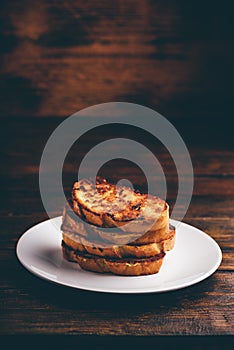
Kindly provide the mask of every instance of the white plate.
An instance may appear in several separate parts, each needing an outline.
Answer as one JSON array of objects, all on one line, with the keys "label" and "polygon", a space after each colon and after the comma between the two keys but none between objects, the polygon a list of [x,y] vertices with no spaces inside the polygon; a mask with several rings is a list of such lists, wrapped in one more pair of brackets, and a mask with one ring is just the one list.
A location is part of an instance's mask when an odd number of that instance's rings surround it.
[{"label": "white plate", "polygon": [[57,228],[61,221],[61,216],[50,220],[45,221],[31,228],[22,235],[17,244],[17,256],[21,263],[30,271],[34,274],[47,280],[60,284],[81,289],[101,292],[120,293],[142,293],[161,292],[179,289],[192,285],[203,280],[212,274],[220,265],[222,258],[222,253],[217,243],[209,236],[200,230],[187,224],[172,220],[170,223],[176,226],[177,232],[176,243],[174,249],[166,254],[162,267],[159,273],[154,275],[133,277],[94,273],[83,270],[75,263],[65,261],[62,256],[61,245],[61,233]]}]

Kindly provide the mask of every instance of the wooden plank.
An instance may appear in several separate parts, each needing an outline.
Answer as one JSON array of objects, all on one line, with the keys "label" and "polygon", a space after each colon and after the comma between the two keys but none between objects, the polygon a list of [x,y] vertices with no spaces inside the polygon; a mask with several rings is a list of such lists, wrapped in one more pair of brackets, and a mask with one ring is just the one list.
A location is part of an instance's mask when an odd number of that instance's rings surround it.
[{"label": "wooden plank", "polygon": [[[72,2],[52,2],[48,0],[30,2],[23,0],[18,4],[11,2],[6,3],[1,14],[2,31],[1,38],[3,45],[2,89],[3,95],[1,110],[10,115],[18,115],[19,111],[26,115],[43,116],[50,115],[65,116],[85,107],[98,103],[116,100],[129,101],[163,109],[171,114],[179,113],[185,116],[189,113],[198,116],[203,109],[212,116],[231,106],[231,84],[227,77],[232,67],[232,39],[227,18],[230,11],[228,7],[206,6],[202,3],[203,11],[199,11],[200,6],[188,6],[182,1],[177,4],[171,0],[166,2],[139,1],[127,2],[120,0],[110,3],[105,0],[93,3],[87,2],[76,4]],[[215,19],[218,15],[220,26],[217,28]],[[224,70],[221,75],[219,68],[221,63]],[[14,104],[8,105],[14,95]],[[213,79],[213,71],[216,71],[216,79]],[[221,89],[225,83],[226,90]]]},{"label": "wooden plank", "polygon": [[[76,334],[121,335],[187,335],[232,334],[233,308],[233,279],[230,273],[217,273],[208,279],[194,286],[170,293],[141,295],[116,295],[96,293],[85,292],[54,285],[39,279],[23,270],[20,266],[16,266],[13,270],[9,269],[8,276],[0,289],[4,299],[3,308],[3,332],[7,334]],[[15,275],[13,285],[10,277],[12,273]]]},{"label": "wooden plank", "polygon": [[[208,150],[202,151],[197,146],[196,150],[190,149],[190,155],[192,162],[195,176],[212,176],[216,178],[234,177],[234,172],[233,151],[229,150]],[[31,152],[29,153],[28,146],[32,139],[28,139],[28,145],[25,142],[23,147],[22,143],[19,150],[15,149],[14,150],[8,149],[5,154],[5,157],[13,157],[18,159],[20,161],[15,165],[16,167],[14,173],[12,173],[12,177],[16,177],[26,173],[27,174],[38,174],[40,161],[42,154],[44,145],[39,145],[34,143],[33,151],[33,157]],[[74,172],[77,168],[81,159],[86,155],[85,146],[81,144],[80,146],[79,153],[75,152],[68,154],[68,159],[65,160],[64,169],[63,168],[64,174]],[[169,154],[167,154],[160,150],[154,154],[157,158],[166,174],[171,175],[176,175],[176,169],[173,161]],[[124,167],[122,163],[122,172],[128,174],[132,172],[131,166]],[[147,159],[147,154],[142,153],[138,156]],[[225,157],[227,162],[221,162]],[[3,175],[4,173],[6,169],[3,169]],[[186,174],[186,168],[184,173]],[[116,163],[117,168],[118,163]],[[134,171],[133,165],[132,167]],[[20,138],[19,143],[20,145]]]},{"label": "wooden plank", "polygon": [[[209,196],[210,198],[223,197],[224,199],[228,198],[232,199],[234,195],[234,177],[212,178],[214,177],[195,177],[194,181],[193,194],[194,197],[201,196]],[[35,193],[38,193],[39,190],[38,185],[38,180],[37,176],[25,175],[24,178],[28,181],[25,184],[25,188],[22,188],[21,183],[23,177],[21,176],[10,181],[10,178],[8,184],[4,191],[9,191],[10,195],[14,193],[15,197],[23,197],[23,191],[27,188],[29,192],[30,190]],[[169,193],[168,198],[176,198],[177,195],[178,179],[175,177],[166,176],[167,186],[167,190]],[[52,180],[54,177],[54,173],[51,171],[48,175],[48,183],[51,183],[48,193],[56,196],[57,186]],[[132,181],[134,185],[138,186],[144,190],[146,182],[142,176],[136,176],[131,174]],[[73,174],[69,174],[69,183],[66,183],[64,190],[69,194],[72,188],[73,183],[77,180],[77,174]],[[118,175],[118,168],[114,177],[113,174],[113,169],[110,169],[104,173],[106,176],[114,181],[123,178],[120,170]],[[151,181],[159,186],[163,183],[161,178],[156,176],[149,177],[149,181]],[[186,185],[187,180],[185,176],[183,179]],[[185,196],[188,194],[185,192],[180,193]],[[21,187],[21,194],[19,191],[19,187]]]},{"label": "wooden plank", "polygon": [[[54,118],[33,119],[20,117],[17,119],[4,119],[3,121],[6,131],[2,136],[3,143],[2,154],[4,162],[3,175],[9,176],[9,171],[13,178],[21,175],[38,173],[41,156],[46,143],[50,135],[60,123],[62,119]],[[206,137],[209,147],[204,147],[204,144],[193,140],[192,136],[198,132],[199,126],[195,121],[189,123],[184,120],[180,120],[176,125],[182,136],[185,140],[189,139],[188,148],[193,165],[195,176],[211,176],[215,178],[220,179],[234,176],[234,161],[233,148],[224,147],[225,140],[221,137],[215,136],[217,141],[214,145],[214,140],[208,136]],[[170,176],[176,176],[177,172],[172,158],[167,150],[153,137],[143,131],[129,128],[124,128],[117,127],[104,127],[99,130],[90,131],[88,135],[82,137],[69,151],[65,160],[64,174],[68,174],[76,171],[79,164],[83,157],[90,151],[91,147],[96,145],[103,141],[108,140],[114,137],[124,137],[132,139],[141,144],[145,145],[154,155],[160,163],[165,173]],[[148,154],[142,152],[139,156],[146,160],[148,159]],[[129,172],[133,171],[132,165],[128,164]],[[200,133],[199,142],[203,142],[202,137]],[[187,171],[186,165],[183,170],[185,175]],[[124,171],[124,165],[122,164],[122,171]],[[194,133],[191,135],[191,127]],[[11,138],[7,137],[10,133]],[[117,168],[118,163],[115,163]]]}]

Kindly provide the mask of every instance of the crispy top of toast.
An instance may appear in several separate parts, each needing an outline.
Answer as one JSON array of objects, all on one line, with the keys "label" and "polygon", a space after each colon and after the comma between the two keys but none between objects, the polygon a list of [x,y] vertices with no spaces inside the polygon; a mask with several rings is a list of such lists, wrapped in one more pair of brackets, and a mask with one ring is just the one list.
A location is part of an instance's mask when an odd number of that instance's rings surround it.
[{"label": "crispy top of toast", "polygon": [[122,186],[116,186],[113,184],[109,183],[104,179],[98,178],[97,180],[96,187],[90,180],[85,179],[75,183],[73,187],[73,200],[77,202],[81,210],[85,209],[99,216],[106,214],[110,215],[115,222],[123,222],[130,221],[138,217],[143,213],[144,219],[159,217],[166,208],[167,206],[165,202],[158,197],[135,192],[130,188]]}]

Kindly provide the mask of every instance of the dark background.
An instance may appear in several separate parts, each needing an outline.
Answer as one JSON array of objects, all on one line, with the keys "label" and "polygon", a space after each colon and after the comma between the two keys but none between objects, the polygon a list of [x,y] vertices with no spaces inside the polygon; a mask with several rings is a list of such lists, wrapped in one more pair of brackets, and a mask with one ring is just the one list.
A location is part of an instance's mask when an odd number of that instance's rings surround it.
[{"label": "dark background", "polygon": [[[3,186],[4,206],[11,210],[13,205],[9,195],[9,189],[15,184],[20,186],[20,181],[26,181],[39,195],[38,180],[38,172],[41,155],[46,142],[53,130],[68,116],[83,108],[99,103],[115,101],[124,101],[142,104],[156,110],[170,120],[178,130],[186,143],[196,166],[192,147],[198,147],[196,152],[206,160],[205,148],[221,151],[234,149],[233,124],[234,39],[232,1],[212,1],[134,0],[98,1],[12,0],[1,1],[0,24],[0,46],[2,58],[0,85],[0,114],[2,121],[1,151],[3,168]],[[209,160],[215,163],[208,171],[215,172],[220,170],[215,155]],[[81,148],[85,149],[92,139],[97,143],[102,140],[94,134]],[[77,169],[66,178],[69,185],[76,173]],[[207,171],[203,167],[198,171],[199,175]],[[233,158],[229,157],[231,175]],[[107,138],[117,134],[113,128],[113,135],[108,134]],[[97,135],[106,134],[104,130]],[[25,205],[26,211],[28,203],[27,199]],[[147,146],[147,135],[144,142]],[[78,154],[73,152],[77,160]]]},{"label": "dark background", "polygon": [[1,93],[0,112],[1,116],[14,118],[25,117],[31,118],[42,117],[66,117],[80,109],[99,103],[114,101],[124,101],[142,104],[157,110],[170,120],[181,118],[187,120],[195,120],[202,132],[202,123],[218,126],[232,121],[233,113],[233,68],[234,54],[232,1],[209,1],[166,0],[162,1],[144,0],[119,0],[113,1],[105,0],[93,1],[11,0],[1,2],[1,29],[0,36],[2,60],[0,85]]}]

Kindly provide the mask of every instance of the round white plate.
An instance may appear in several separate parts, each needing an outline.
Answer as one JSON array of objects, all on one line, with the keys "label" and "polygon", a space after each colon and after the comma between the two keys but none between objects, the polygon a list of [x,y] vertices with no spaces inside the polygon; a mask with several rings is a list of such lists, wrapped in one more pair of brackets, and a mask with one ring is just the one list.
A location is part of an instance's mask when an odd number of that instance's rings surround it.
[{"label": "round white plate", "polygon": [[25,232],[18,241],[17,248],[17,256],[20,261],[29,271],[38,276],[47,280],[71,287],[92,291],[116,293],[142,293],[161,292],[179,289],[192,285],[203,280],[212,274],[220,265],[222,258],[222,253],[217,243],[209,236],[200,230],[190,225],[173,220],[170,221],[172,225],[176,226],[177,234],[175,246],[173,250],[167,253],[161,269],[159,273],[153,275],[132,277],[107,274],[102,274],[86,271],[81,269],[78,264],[69,262],[63,259],[61,247],[61,241],[62,235],[58,228],[61,221],[61,216],[50,220],[48,220],[36,225]]}]

